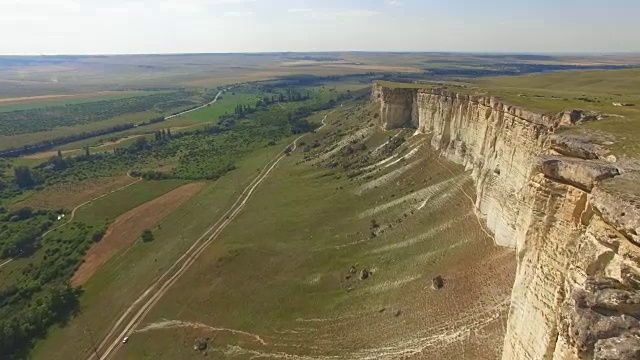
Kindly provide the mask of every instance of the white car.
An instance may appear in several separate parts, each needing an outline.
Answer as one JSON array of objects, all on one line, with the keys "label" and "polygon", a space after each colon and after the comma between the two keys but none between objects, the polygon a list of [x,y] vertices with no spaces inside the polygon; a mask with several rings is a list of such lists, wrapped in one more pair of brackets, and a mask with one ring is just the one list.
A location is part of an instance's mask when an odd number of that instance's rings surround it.
[{"label": "white car", "polygon": [[123,338],[122,343],[125,344],[128,342],[129,338],[128,336],[127,336]]}]

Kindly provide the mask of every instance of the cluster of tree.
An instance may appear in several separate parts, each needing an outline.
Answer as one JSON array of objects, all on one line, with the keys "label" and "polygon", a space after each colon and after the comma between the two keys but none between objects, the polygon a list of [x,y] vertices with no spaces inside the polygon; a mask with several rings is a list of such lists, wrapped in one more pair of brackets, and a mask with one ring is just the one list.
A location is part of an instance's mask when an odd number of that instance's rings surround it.
[{"label": "cluster of tree", "polygon": [[256,109],[248,105],[239,104],[234,108],[234,113],[237,117],[238,118],[242,118],[257,111]]},{"label": "cluster of tree", "polygon": [[[42,252],[42,256],[30,258],[30,262],[14,278],[4,282],[0,294],[0,359],[26,358],[31,347],[38,338],[46,335],[48,328],[55,324],[64,322],[78,310],[81,291],[70,287],[68,281],[81,262],[84,254],[92,242],[96,241],[103,229],[94,229],[81,223],[74,223],[63,231],[47,235],[46,241],[37,242],[37,252]],[[44,227],[43,221],[47,221],[56,214],[40,214],[33,211],[31,217],[13,221],[0,218],[0,227],[7,225],[10,232],[19,234],[24,231],[15,228],[28,229],[35,233],[41,232]]]},{"label": "cluster of tree", "polygon": [[288,121],[292,134],[298,134],[306,132],[313,130],[314,126],[306,119],[315,112],[329,109],[334,107],[338,104],[336,100],[331,99],[325,103],[322,103],[308,106],[304,106],[297,109],[293,112],[288,114]]},{"label": "cluster of tree", "polygon": [[[0,291],[0,303],[6,310],[1,312],[0,321],[0,358],[9,359],[26,358],[30,349],[37,338],[45,336],[49,327],[57,323],[62,323],[72,314],[76,312],[79,306],[79,298],[81,291],[70,287],[65,283],[37,285],[42,289],[32,296],[25,296],[20,286],[14,286]],[[17,301],[25,301],[27,305],[19,307],[13,305]]]},{"label": "cluster of tree", "polygon": [[156,142],[157,141],[167,141],[171,139],[172,137],[171,131],[169,127],[168,129],[164,130],[166,129],[159,130],[154,133]]},{"label": "cluster of tree", "polygon": [[55,219],[55,215],[47,211],[40,210],[35,212],[29,208],[24,208],[5,214],[0,218],[0,258],[10,258],[20,256],[27,256],[33,253],[36,249],[41,239],[41,235],[50,227]]},{"label": "cluster of tree", "polygon": [[[308,90],[303,91],[299,91],[295,89],[287,88],[284,94],[281,92],[275,93],[270,96],[265,96],[261,99],[256,102],[256,108],[262,107],[263,108],[275,103],[279,103],[296,102],[305,101],[311,99],[311,92]],[[272,88],[268,87],[264,87],[264,91],[272,92]]]},{"label": "cluster of tree", "polygon": [[31,168],[24,166],[19,166],[14,168],[15,181],[16,185],[20,188],[31,188],[36,185],[38,181],[36,179],[32,173]]},{"label": "cluster of tree", "polygon": [[121,115],[152,110],[157,104],[175,100],[177,98],[184,98],[192,94],[188,91],[177,91],[113,100],[108,100],[77,104],[73,104],[7,112],[0,113],[0,132],[4,135],[13,135],[50,130],[57,127],[78,125],[101,121]]},{"label": "cluster of tree", "polygon": [[131,176],[137,177],[141,177],[146,180],[159,180],[170,179],[171,175],[164,172],[156,171],[141,171],[135,170],[130,172]]},{"label": "cluster of tree", "polygon": [[403,136],[399,136],[395,137],[389,136],[389,138],[387,142],[380,150],[380,154],[381,154],[386,157],[392,155],[398,147],[400,147],[406,140]]}]

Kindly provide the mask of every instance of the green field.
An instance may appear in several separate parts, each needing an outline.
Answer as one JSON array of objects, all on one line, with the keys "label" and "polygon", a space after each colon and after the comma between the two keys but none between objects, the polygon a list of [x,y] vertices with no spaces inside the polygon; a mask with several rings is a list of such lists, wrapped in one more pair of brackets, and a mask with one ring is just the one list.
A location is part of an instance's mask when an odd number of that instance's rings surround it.
[{"label": "green field", "polygon": [[[58,359],[81,358],[91,346],[91,340],[85,335],[87,328],[93,330],[96,338],[106,335],[105,331],[121,313],[124,307],[132,302],[149,283],[186,251],[189,247],[231,204],[243,189],[257,173],[257,169],[262,168],[284,146],[283,142],[281,146],[265,148],[252,154],[240,163],[238,169],[217,181],[209,184],[193,199],[179,208],[161,222],[154,232],[155,240],[149,244],[136,243],[129,249],[113,258],[85,285],[81,305],[82,313],[66,326],[54,329],[47,337],[46,341],[39,343],[34,351],[34,358]],[[104,201],[112,201],[106,197]]]},{"label": "green field", "polygon": [[[467,94],[483,94],[497,97],[508,104],[555,117],[562,112],[577,109],[606,117],[602,120],[587,122],[561,131],[588,137],[590,141],[603,144],[614,156],[640,158],[640,146],[636,140],[640,135],[640,70],[636,69],[619,70],[570,71],[510,77],[491,77],[466,80],[435,82],[422,84],[398,83],[379,81],[382,85],[400,88],[424,88],[445,87],[452,91]],[[614,103],[632,104],[632,106],[615,106]]]},{"label": "green field", "polygon": [[[476,81],[479,85],[488,87],[489,91],[502,97],[509,103],[536,111],[551,113],[575,109],[580,109],[608,116],[604,119],[585,123],[573,128],[567,129],[568,132],[589,137],[594,143],[607,143],[606,147],[617,157],[629,157],[640,158],[640,145],[636,140],[640,135],[640,70],[569,72],[506,78],[489,78]],[[614,106],[613,103],[628,103],[634,106]]]}]

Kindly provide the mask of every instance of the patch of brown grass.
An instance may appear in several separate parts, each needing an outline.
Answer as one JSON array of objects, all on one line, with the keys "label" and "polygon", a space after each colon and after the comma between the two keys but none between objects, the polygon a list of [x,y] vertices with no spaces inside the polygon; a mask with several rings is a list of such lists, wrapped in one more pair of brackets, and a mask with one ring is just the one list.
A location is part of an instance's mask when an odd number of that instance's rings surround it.
[{"label": "patch of brown grass", "polygon": [[130,91],[100,91],[98,92],[87,93],[81,94],[56,94],[24,97],[0,98],[0,104],[16,104],[35,103],[40,101],[49,100],[72,99],[92,98],[92,97],[108,95],[115,94],[126,94],[133,93]]},{"label": "patch of brown grass", "polygon": [[118,217],[109,227],[103,239],[98,243],[91,247],[85,256],[82,264],[72,277],[71,282],[72,286],[80,286],[87,282],[96,271],[114,255],[134,242],[144,229],[151,228],[157,224],[165,217],[196,194],[204,187],[205,183],[200,182],[184,185],[172,191],[133,209]]},{"label": "patch of brown grass", "polygon": [[29,207],[39,209],[56,209],[63,208],[67,210],[71,210],[76,206],[110,191],[126,185],[137,180],[123,174],[123,176],[100,178],[86,180],[78,183],[70,184],[58,184],[41,191],[35,193],[26,199],[13,205],[14,208]]}]

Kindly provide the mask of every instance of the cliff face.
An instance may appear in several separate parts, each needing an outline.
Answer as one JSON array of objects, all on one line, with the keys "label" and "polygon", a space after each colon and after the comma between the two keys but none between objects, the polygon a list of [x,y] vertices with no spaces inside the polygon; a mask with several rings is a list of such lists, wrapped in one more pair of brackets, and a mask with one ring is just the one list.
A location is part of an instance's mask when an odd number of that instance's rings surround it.
[{"label": "cliff face", "polygon": [[375,84],[372,97],[380,109],[380,125],[385,129],[407,126],[415,127],[421,132],[431,134],[431,146],[447,159],[463,165],[471,172],[476,184],[475,210],[494,234],[496,244],[517,248],[518,265],[502,359],[640,359],[640,235],[640,187],[636,186],[640,177],[633,173],[620,174],[620,169],[604,160],[590,146],[553,133],[559,125],[571,125],[571,116],[544,116],[504,104],[492,97],[462,95],[438,89],[394,89]]}]

